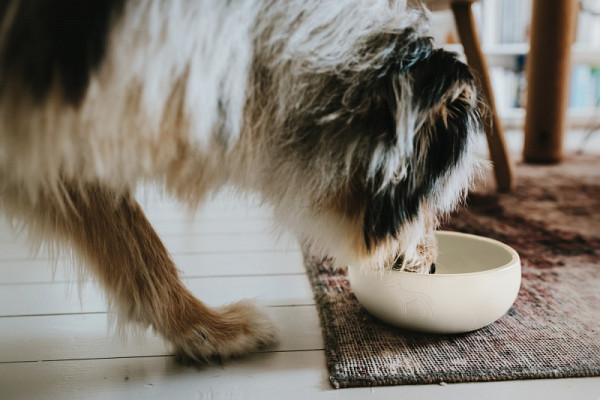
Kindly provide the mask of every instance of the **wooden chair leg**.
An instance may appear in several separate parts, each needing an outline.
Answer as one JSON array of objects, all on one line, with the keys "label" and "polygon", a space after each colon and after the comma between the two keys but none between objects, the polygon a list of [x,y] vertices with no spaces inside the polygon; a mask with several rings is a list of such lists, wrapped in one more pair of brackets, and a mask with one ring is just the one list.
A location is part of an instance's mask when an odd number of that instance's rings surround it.
[{"label": "wooden chair leg", "polygon": [[542,163],[550,163],[559,162],[562,158],[562,145],[567,119],[572,35],[577,16],[578,4],[575,0],[534,0],[532,10],[531,43],[529,56],[527,82],[528,86],[527,99],[527,110],[525,124],[525,138],[523,154],[525,162]]},{"label": "wooden chair leg", "polygon": [[476,30],[475,22],[471,7],[472,1],[453,1],[451,5],[459,36],[464,49],[468,64],[479,76],[483,93],[492,113],[492,118],[485,121],[484,128],[486,133],[490,155],[493,165],[498,191],[510,191],[513,186],[513,172],[499,117],[496,108],[486,61],[482,51]]}]

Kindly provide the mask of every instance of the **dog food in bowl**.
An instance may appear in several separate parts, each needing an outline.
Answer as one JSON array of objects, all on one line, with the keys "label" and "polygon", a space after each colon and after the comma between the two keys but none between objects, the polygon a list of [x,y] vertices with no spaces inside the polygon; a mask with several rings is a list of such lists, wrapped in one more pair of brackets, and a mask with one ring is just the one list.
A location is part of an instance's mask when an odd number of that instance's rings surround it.
[{"label": "dog food in bowl", "polygon": [[473,331],[489,325],[504,315],[514,303],[520,287],[521,279],[521,266],[519,257],[515,250],[504,244],[488,238],[461,233],[440,231],[435,234],[438,245],[438,257],[435,262],[435,274],[422,274],[393,270],[382,272],[364,271],[357,267],[349,267],[348,272],[351,286],[359,302],[374,316],[388,323],[406,329],[430,333],[449,334]]}]

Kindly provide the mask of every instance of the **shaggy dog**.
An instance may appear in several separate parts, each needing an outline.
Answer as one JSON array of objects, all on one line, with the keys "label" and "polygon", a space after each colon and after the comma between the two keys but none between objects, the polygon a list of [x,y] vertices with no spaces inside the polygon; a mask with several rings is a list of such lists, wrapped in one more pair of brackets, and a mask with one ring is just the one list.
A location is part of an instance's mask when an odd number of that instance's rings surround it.
[{"label": "shaggy dog", "polygon": [[193,207],[225,184],[260,194],[274,209],[275,220],[313,250],[334,257],[338,264],[358,265],[369,269],[398,268],[427,273],[436,255],[433,234],[440,218],[462,201],[476,165],[470,149],[473,137],[480,132],[477,91],[470,71],[454,54],[434,48],[427,32],[426,12],[410,9],[401,1],[377,0],[328,1],[306,0],[198,0],[180,1],[70,0],[36,1],[1,0],[0,4],[0,203],[5,213],[35,235],[74,252],[102,286],[119,320],[152,328],[172,344],[177,354],[194,361],[242,355],[277,341],[273,324],[247,301],[209,309],[183,286],[176,267],[132,194],[139,183],[156,182]]}]

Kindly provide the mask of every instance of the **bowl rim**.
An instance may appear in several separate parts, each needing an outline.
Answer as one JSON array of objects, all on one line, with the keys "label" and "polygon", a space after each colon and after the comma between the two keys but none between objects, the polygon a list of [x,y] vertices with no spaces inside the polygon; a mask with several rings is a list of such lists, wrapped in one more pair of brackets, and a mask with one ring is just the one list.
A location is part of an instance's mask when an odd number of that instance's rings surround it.
[{"label": "bowl rim", "polygon": [[506,244],[494,239],[482,236],[472,234],[453,231],[445,231],[441,230],[435,232],[436,240],[438,236],[456,236],[490,243],[501,248],[511,255],[511,260],[503,265],[481,271],[460,273],[445,273],[423,274],[418,274],[410,271],[390,270],[390,273],[397,274],[406,274],[415,277],[419,276],[434,279],[445,279],[453,277],[459,277],[483,275],[496,273],[513,268],[517,266],[520,268],[520,257],[516,250]]}]

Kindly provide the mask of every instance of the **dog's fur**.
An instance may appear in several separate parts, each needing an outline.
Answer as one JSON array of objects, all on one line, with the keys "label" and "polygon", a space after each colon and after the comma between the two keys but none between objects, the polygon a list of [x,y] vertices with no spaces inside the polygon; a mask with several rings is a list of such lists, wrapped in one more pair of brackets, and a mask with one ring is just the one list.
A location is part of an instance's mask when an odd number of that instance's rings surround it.
[{"label": "dog's fur", "polygon": [[120,320],[150,326],[172,343],[179,354],[196,361],[240,355],[275,342],[274,327],[262,314],[245,301],[214,310],[193,297],[180,281],[176,267],[131,194],[140,182],[158,182],[193,207],[227,183],[259,194],[274,208],[276,221],[294,233],[303,244],[335,258],[338,263],[378,269],[397,267],[425,273],[436,256],[433,234],[439,219],[462,200],[476,165],[470,149],[473,136],[480,131],[477,94],[472,73],[452,54],[432,47],[425,11],[408,9],[402,1],[375,0],[361,1],[191,0],[187,1],[63,0],[40,2],[0,1],[0,202],[6,214],[43,238],[53,238],[76,253],[102,285]]}]

